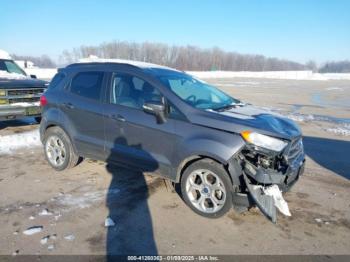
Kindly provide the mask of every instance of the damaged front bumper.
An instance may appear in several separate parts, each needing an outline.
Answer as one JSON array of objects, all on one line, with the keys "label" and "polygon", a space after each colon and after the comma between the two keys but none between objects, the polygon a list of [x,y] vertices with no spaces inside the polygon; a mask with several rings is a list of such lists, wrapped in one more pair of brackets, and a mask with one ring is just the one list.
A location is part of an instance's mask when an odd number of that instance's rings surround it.
[{"label": "damaged front bumper", "polygon": [[[245,210],[250,207],[256,205],[266,217],[274,223],[277,221],[277,212],[276,207],[287,216],[289,213],[288,206],[282,197],[281,192],[286,192],[290,190],[293,185],[297,182],[299,178],[304,172],[305,160],[305,156],[301,140],[301,137],[297,142],[299,146],[297,149],[294,144],[293,152],[291,152],[290,148],[278,156],[271,157],[283,162],[283,168],[281,168],[282,163],[275,163],[267,168],[260,165],[260,161],[253,162],[251,158],[245,157],[241,152],[236,160],[236,166],[235,171],[237,171],[237,163],[239,163],[240,171],[240,184],[233,197],[233,204],[235,209],[239,211]],[[271,168],[276,166],[280,168]],[[286,204],[287,208],[283,208]]]},{"label": "damaged front bumper", "polygon": [[251,164],[246,162],[242,172],[251,178],[258,184],[265,185],[269,185],[274,184],[278,185],[281,191],[285,192],[289,191],[292,186],[296,183],[299,178],[299,176],[303,174],[304,170],[305,162],[305,158],[304,154],[301,154],[298,159],[296,159],[294,166],[290,165],[285,173],[279,172],[275,170],[262,168],[257,168]]}]

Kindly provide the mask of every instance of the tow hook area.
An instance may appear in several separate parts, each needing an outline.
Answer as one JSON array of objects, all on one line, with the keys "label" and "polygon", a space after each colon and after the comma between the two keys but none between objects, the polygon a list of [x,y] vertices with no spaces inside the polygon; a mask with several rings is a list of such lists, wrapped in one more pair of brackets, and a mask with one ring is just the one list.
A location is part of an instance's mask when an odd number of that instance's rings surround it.
[{"label": "tow hook area", "polygon": [[288,206],[287,202],[285,201],[279,188],[276,184],[269,186],[265,187],[261,185],[253,185],[245,174],[243,174],[244,180],[250,195],[255,203],[264,215],[275,224],[277,221],[277,209],[283,214],[287,216],[291,216]]}]

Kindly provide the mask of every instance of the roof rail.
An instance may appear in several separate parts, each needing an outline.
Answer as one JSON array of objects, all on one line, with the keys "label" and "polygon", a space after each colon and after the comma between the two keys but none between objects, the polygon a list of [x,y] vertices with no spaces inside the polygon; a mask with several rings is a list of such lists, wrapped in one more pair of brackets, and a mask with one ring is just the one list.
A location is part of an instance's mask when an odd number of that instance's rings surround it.
[{"label": "roof rail", "polygon": [[88,58],[80,59],[80,61],[67,66],[68,67],[76,67],[85,65],[86,66],[90,66],[102,64],[111,64],[109,65],[116,64],[120,64],[127,65],[139,68],[159,68],[175,70],[175,69],[160,65],[145,62],[139,61],[130,60],[118,59],[104,59],[92,57],[93,58]]},{"label": "roof rail", "polygon": [[140,68],[140,67],[130,64],[126,63],[108,62],[78,62],[69,65],[65,67],[67,68],[82,67],[94,66],[99,65],[107,65],[105,64],[114,65],[123,65],[130,66],[136,68]]}]

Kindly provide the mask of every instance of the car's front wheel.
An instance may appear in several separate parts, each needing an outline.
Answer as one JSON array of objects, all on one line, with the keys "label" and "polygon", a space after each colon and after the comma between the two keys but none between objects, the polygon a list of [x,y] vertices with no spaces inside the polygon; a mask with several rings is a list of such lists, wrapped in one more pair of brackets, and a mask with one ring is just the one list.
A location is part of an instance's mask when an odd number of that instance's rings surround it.
[{"label": "car's front wheel", "polygon": [[205,217],[212,218],[217,218],[223,216],[232,206],[232,184],[227,172],[222,165],[210,159],[204,159],[195,162],[185,169],[181,181],[181,190],[183,198],[187,205],[195,212]]},{"label": "car's front wheel", "polygon": [[57,171],[61,171],[67,168],[73,167],[77,165],[79,161],[79,156],[75,152],[70,140],[67,134],[60,128],[56,126],[57,127],[52,127],[47,129],[45,133],[43,143],[44,141],[44,150],[45,156],[49,164]]}]

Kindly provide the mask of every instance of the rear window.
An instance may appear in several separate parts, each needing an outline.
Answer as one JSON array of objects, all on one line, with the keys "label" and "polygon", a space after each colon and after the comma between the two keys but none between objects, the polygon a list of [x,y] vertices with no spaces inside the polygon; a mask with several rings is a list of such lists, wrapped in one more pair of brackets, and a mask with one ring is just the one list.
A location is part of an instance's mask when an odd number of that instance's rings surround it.
[{"label": "rear window", "polygon": [[97,100],[99,100],[101,96],[101,92],[103,76],[103,72],[82,72],[80,73],[79,73],[73,78],[71,82],[70,91],[75,94],[86,98]]},{"label": "rear window", "polygon": [[49,87],[50,88],[52,89],[57,87],[62,81],[65,77],[65,74],[61,73],[57,73],[51,81]]}]

